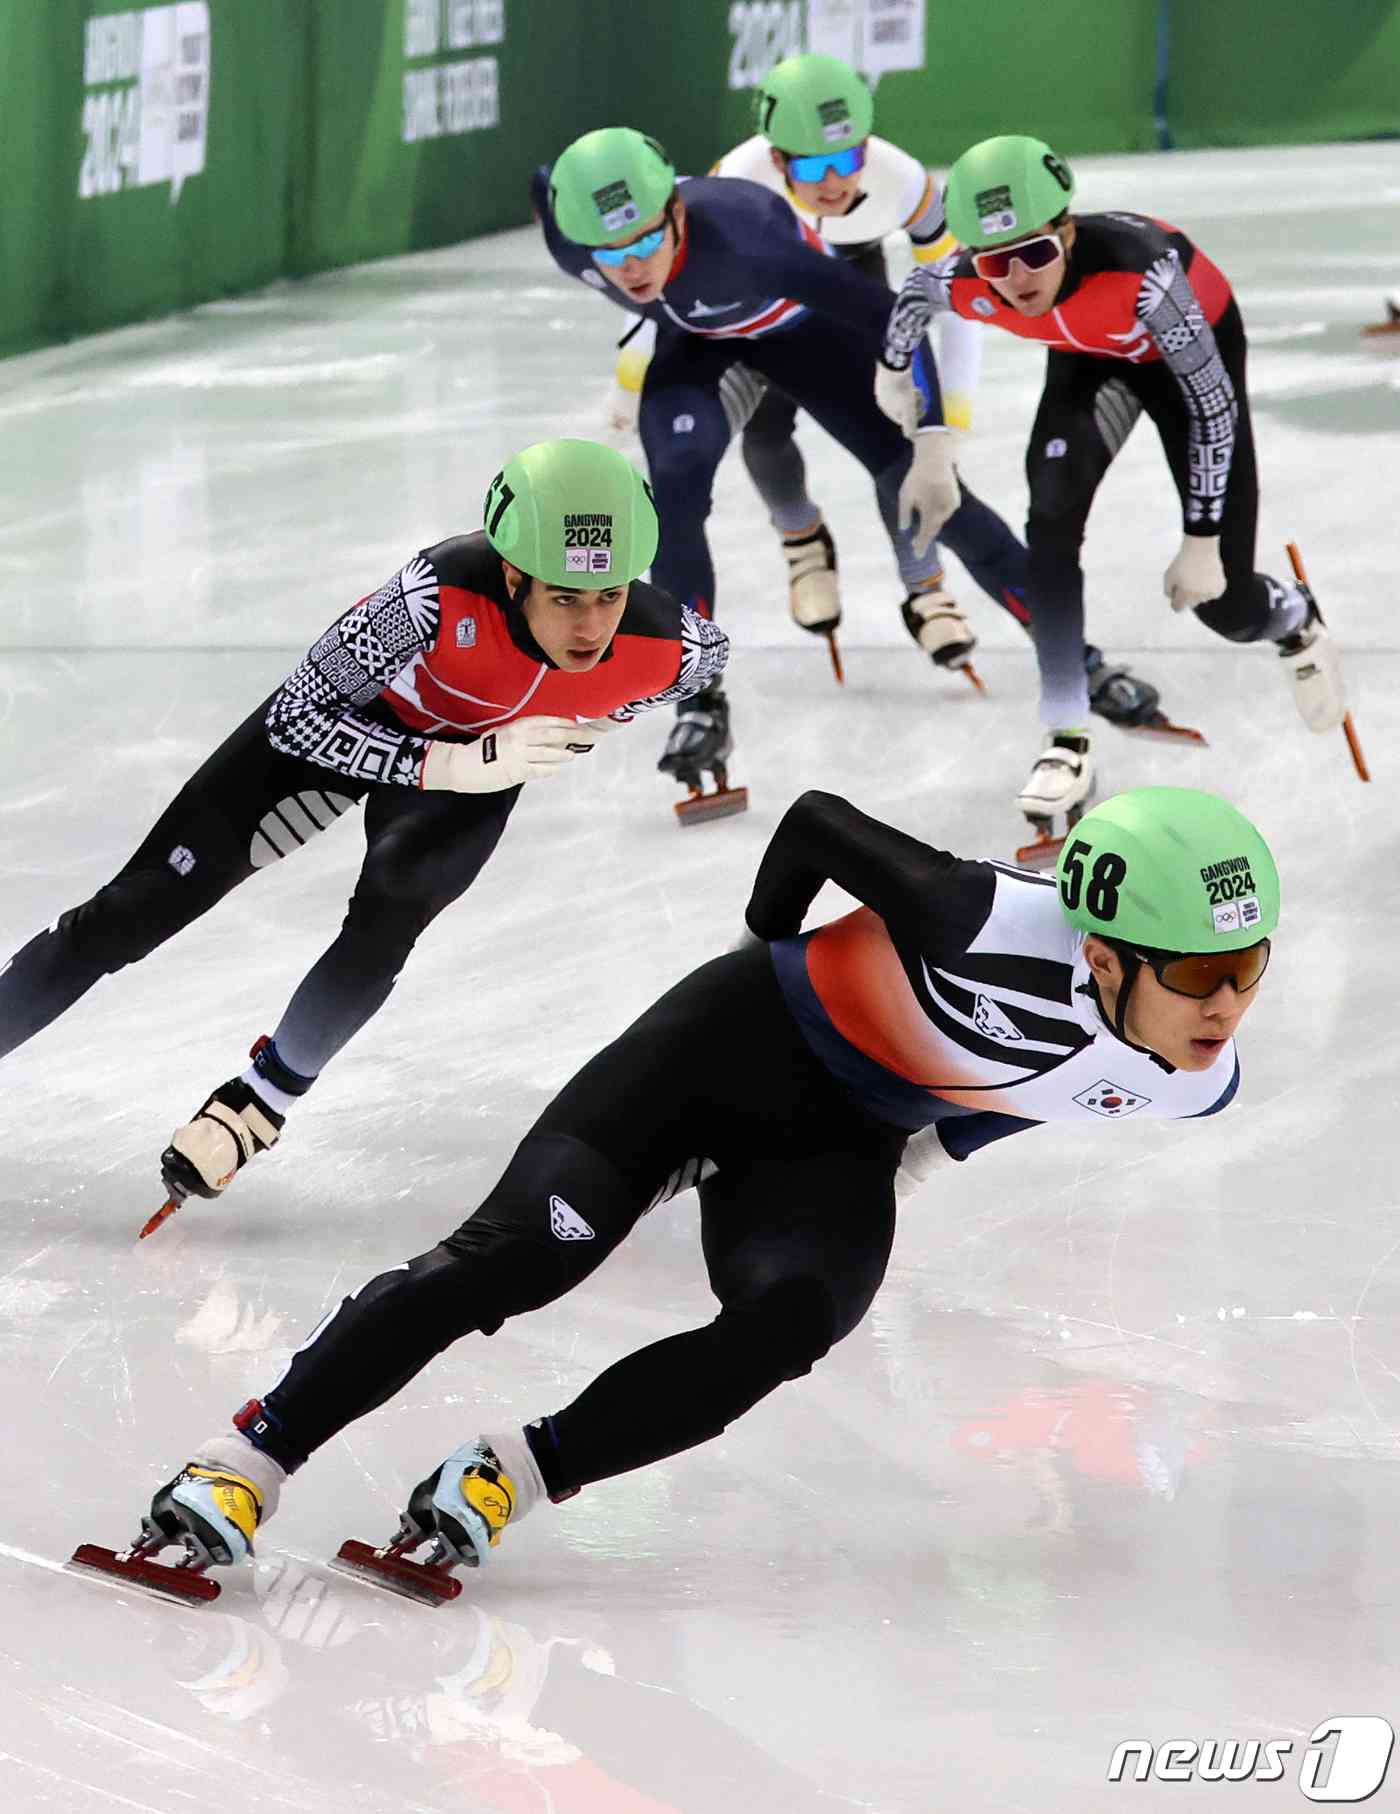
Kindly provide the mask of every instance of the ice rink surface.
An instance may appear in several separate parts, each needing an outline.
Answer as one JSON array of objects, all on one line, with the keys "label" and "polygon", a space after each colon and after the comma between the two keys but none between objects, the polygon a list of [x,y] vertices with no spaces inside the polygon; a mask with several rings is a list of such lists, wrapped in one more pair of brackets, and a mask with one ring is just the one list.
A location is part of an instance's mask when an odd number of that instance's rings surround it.
[{"label": "ice rink surface", "polygon": [[[712,525],[747,817],[678,832],[655,761],[666,726],[645,718],[551,788],[526,794],[500,851],[470,895],[428,932],[387,1006],[220,1206],[192,1205],[138,1249],[168,1133],[232,1072],[336,928],[362,847],[353,822],[252,882],[143,965],[107,982],[3,1066],[0,1311],[7,1436],[0,1500],[0,1806],[19,1814],[179,1814],[211,1805],[330,1814],[809,1814],[1294,1806],[1308,1736],[1333,1715],[1400,1716],[1400,1112],[1397,1096],[1400,355],[1358,335],[1400,282],[1400,144],[1086,160],[1078,206],[1151,210],[1192,232],[1235,281],[1247,321],[1263,491],[1259,565],[1278,573],[1296,536],[1340,642],[1375,784],[1358,784],[1341,739],[1301,728],[1268,648],[1235,648],[1170,615],[1159,589],[1180,525],[1157,442],[1141,424],[1102,490],[1087,542],[1091,633],[1211,738],[1208,752],[1099,737],[1109,787],[1173,781],[1225,790],[1261,823],[1280,860],[1285,912],[1272,967],[1242,1036],[1243,1088],[1230,1112],[1202,1123],[1034,1132],[940,1174],[904,1212],[888,1283],[861,1330],[709,1447],[535,1513],[450,1608],[430,1612],[326,1571],[342,1537],[386,1538],[407,1490],[466,1435],[557,1408],[614,1356],[711,1316],[690,1196],[653,1215],[593,1281],[552,1309],[463,1343],[313,1460],[214,1609],[179,1610],[62,1571],[77,1541],[125,1542],[149,1496],[349,1289],[441,1238],[481,1197],[552,1090],[670,982],[733,940],[759,852],[794,794],[818,785],[960,853],[1008,856],[1024,834],[1012,799],[1038,744],[1028,643],[955,572],[979,634],[986,698],[929,669],[898,624],[899,591],[861,471],[810,425],[802,438],[842,556],[848,687],[787,619],[781,559],[736,455],[721,470]],[[424,544],[477,526],[485,484],[512,450],[555,433],[598,434],[618,317],[555,273],[533,231],[316,279],[0,365],[5,508],[0,526],[1,954],[110,877],[181,782],[331,619]],[[1016,524],[1025,515],[1021,457],[1042,363],[1025,345],[992,337],[964,472]],[[1109,1784],[1113,1747],[1128,1740],[1287,1740],[1284,1782]],[[1400,1806],[1400,1762],[1370,1806]]]}]

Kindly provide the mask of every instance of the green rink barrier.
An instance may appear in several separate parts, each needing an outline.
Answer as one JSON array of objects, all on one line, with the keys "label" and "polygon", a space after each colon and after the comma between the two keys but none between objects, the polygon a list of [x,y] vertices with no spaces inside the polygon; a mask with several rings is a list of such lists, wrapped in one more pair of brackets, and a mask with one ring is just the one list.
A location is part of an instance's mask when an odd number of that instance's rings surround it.
[{"label": "green rink barrier", "polygon": [[6,200],[0,215],[0,353],[141,318],[270,281],[286,270],[288,257],[288,176],[302,128],[302,34],[286,30],[287,0],[189,0],[120,9],[86,0],[0,0],[0,102],[5,120]]},{"label": "green rink barrier", "polygon": [[1154,122],[1156,0],[1059,0],[1055,7],[1029,7],[1024,0],[979,0],[978,6],[958,9],[919,0],[687,0],[686,6],[641,8],[618,45],[626,75],[617,123],[637,125],[662,140],[681,169],[697,173],[753,131],[752,91],[775,61],[805,49],[841,57],[859,68],[875,87],[875,130],[933,165],[945,165],[976,140],[999,132],[1024,131],[1043,137],[1069,155],[1153,147],[1158,142]]},{"label": "green rink barrier", "polygon": [[1168,32],[1167,111],[1173,145],[1184,148],[1318,142],[1400,135],[1400,4],[1395,0],[1336,0],[1331,4],[1278,4],[1274,0],[1165,0]]},{"label": "green rink barrier", "polygon": [[876,89],[876,130],[938,167],[992,132],[1030,131],[1071,156],[1159,145],[1260,144],[1400,133],[1400,0],[1061,0],[1052,8],[998,0],[953,10],[928,0],[426,0],[169,0],[125,7],[110,0],[0,0],[0,104],[5,125],[6,203],[0,214],[0,355],[131,321],[292,275],[468,238],[528,220],[528,172],[596,124],[633,124],[659,137],[684,172],[699,173],[752,130],[752,92],[775,60],[808,48],[842,56],[863,70]]},{"label": "green rink barrier", "polygon": [[528,220],[528,177],[535,164],[550,162],[571,139],[605,121],[612,94],[614,0],[592,6],[559,0],[322,0],[308,11],[310,86],[304,191],[290,267],[298,273],[454,241]]}]

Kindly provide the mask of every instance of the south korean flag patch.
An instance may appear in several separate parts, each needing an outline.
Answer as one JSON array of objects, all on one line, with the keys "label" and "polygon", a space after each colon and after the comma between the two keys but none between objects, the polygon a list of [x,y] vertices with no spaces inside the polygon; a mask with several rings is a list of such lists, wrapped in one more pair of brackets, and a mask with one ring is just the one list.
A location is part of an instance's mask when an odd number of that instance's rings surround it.
[{"label": "south korean flag patch", "polygon": [[1106,1079],[1101,1080],[1072,1098],[1076,1103],[1093,1112],[1106,1118],[1121,1118],[1150,1103],[1149,1099],[1117,1085]]}]

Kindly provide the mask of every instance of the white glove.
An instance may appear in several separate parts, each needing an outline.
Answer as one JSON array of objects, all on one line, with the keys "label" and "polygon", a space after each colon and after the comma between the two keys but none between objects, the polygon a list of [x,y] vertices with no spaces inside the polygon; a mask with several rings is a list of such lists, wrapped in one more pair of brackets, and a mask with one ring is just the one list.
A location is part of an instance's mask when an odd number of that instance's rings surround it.
[{"label": "white glove", "polygon": [[905,1145],[894,1181],[895,1197],[901,1202],[918,1193],[933,1171],[956,1163],[942,1146],[934,1124],[911,1134]]},{"label": "white glove", "polygon": [[959,507],[961,499],[954,463],[953,437],[945,427],[920,429],[913,439],[913,456],[910,468],[901,486],[898,502],[898,526],[901,531],[912,530],[914,518],[918,518],[918,530],[914,531],[913,552],[917,558],[922,558],[947,520]]},{"label": "white glove", "polygon": [[605,406],[605,418],[607,430],[612,437],[625,438],[636,431],[639,411],[640,391],[614,381],[609,391]]},{"label": "white glove", "polygon": [[912,440],[918,431],[922,400],[911,369],[894,370],[877,360],[875,370],[875,395],[878,407],[891,420]]},{"label": "white glove", "polygon": [[431,740],[423,765],[421,785],[425,790],[444,789],[464,793],[489,793],[553,776],[565,764],[592,749],[601,735],[617,726],[609,719],[578,721],[562,717],[542,715],[514,720],[468,744]]},{"label": "white glove", "polygon": [[1219,553],[1219,537],[1185,535],[1179,553],[1164,574],[1164,591],[1174,612],[1192,610],[1219,598],[1226,589],[1226,579]]}]

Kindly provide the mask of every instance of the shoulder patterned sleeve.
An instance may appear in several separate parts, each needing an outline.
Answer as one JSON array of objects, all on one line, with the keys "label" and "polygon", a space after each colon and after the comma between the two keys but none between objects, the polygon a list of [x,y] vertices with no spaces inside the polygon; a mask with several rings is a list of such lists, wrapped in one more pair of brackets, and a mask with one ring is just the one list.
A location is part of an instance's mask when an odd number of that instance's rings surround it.
[{"label": "shoulder patterned sleeve", "polygon": [[913,361],[923,341],[931,317],[936,313],[946,312],[950,306],[950,283],[948,267],[925,268],[916,266],[905,281],[897,296],[886,325],[882,357],[884,364],[894,370],[906,370]]},{"label": "shoulder patterned sleeve", "polygon": [[627,722],[644,712],[690,697],[720,678],[727,663],[729,648],[729,638],[715,623],[686,607],[680,607],[680,639],[681,649],[680,667],[675,682],[663,691],[617,708],[609,716],[619,722]]},{"label": "shoulder patterned sleeve", "polygon": [[359,779],[418,786],[429,740],[408,732],[398,732],[354,709],[372,704],[385,686],[416,654],[430,647],[437,633],[440,606],[437,574],[421,554],[409,562],[376,592],[350,609],[327,629],[274,696],[265,720],[269,739],[276,749]]},{"label": "shoulder patterned sleeve", "polygon": [[1213,333],[1175,248],[1160,255],[1144,274],[1135,310],[1181,388],[1189,417],[1189,472],[1185,527],[1198,533],[1218,533],[1222,519],[1225,495],[1233,454],[1238,415],[1237,398]]}]

